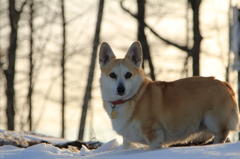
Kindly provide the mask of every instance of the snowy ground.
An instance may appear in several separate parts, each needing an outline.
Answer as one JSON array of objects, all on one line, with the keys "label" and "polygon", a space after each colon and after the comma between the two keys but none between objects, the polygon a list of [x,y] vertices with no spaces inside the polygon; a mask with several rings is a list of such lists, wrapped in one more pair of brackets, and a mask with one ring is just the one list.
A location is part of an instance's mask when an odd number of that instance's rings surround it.
[{"label": "snowy ground", "polygon": [[[240,142],[231,143],[225,144],[221,144],[206,146],[179,147],[159,149],[160,150],[146,150],[146,147],[139,145],[130,150],[121,150],[121,145],[115,139],[106,143],[99,148],[95,150],[89,150],[85,147],[82,148],[80,152],[75,153],[68,150],[63,150],[48,144],[43,143],[26,148],[20,148],[13,146],[9,145],[5,145],[0,147],[0,158],[9,159],[24,159],[28,158],[35,159],[72,159],[92,159],[120,159],[135,158],[139,159],[164,158],[164,159],[169,158],[216,158],[220,159],[223,158],[240,158]],[[60,144],[68,141],[66,140],[46,137],[20,133],[0,131],[0,139],[3,140],[2,137],[4,136],[8,136],[8,138],[12,136],[16,137],[23,141],[26,140],[45,140],[51,143]]]}]

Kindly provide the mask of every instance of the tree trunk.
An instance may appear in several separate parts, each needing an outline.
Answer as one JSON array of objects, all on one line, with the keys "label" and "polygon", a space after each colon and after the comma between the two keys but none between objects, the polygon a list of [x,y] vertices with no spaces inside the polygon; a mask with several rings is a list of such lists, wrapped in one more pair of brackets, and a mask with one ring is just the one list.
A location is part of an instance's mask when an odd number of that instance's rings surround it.
[{"label": "tree trunk", "polygon": [[6,79],[6,91],[5,91],[7,99],[6,111],[7,119],[7,126],[8,130],[14,130],[14,119],[15,113],[14,109],[15,103],[15,92],[14,85],[15,69],[16,51],[17,47],[18,31],[18,24],[23,8],[25,5],[27,1],[24,1],[21,6],[20,11],[17,11],[15,7],[15,0],[9,0],[9,17],[11,30],[10,31],[10,35],[9,44],[8,53],[7,57],[8,63],[7,69],[4,70],[4,72]]},{"label": "tree trunk", "polygon": [[32,101],[33,85],[33,71],[34,67],[33,60],[33,54],[34,40],[34,36],[33,38],[34,32],[33,22],[34,16],[34,0],[31,0],[30,3],[30,18],[29,22],[30,32],[30,42],[29,46],[30,44],[29,61],[29,80],[28,97],[29,113],[28,119],[29,123],[29,131],[32,131]]},{"label": "tree trunk", "polygon": [[62,45],[62,58],[61,62],[62,76],[62,103],[61,101],[62,108],[61,112],[62,116],[61,115],[62,123],[61,121],[62,125],[61,136],[63,139],[65,135],[65,101],[66,103],[65,98],[65,86],[66,88],[65,84],[66,80],[65,75],[65,66],[66,58],[65,60],[66,48],[66,26],[65,13],[65,9],[64,0],[61,0],[61,6],[62,14],[61,12],[62,22],[62,40],[63,38]]},{"label": "tree trunk", "polygon": [[227,62],[226,73],[225,79],[228,83],[230,80],[230,75],[231,59],[231,51],[232,53],[231,46],[231,40],[232,42],[231,35],[231,30],[232,16],[231,18],[232,14],[232,3],[231,3],[232,1],[231,0],[229,1],[228,12],[228,20],[227,18],[229,28],[228,31],[229,38],[228,45],[229,43],[228,48],[229,48],[228,53],[228,58]]},{"label": "tree trunk", "polygon": [[[189,16],[188,12],[190,7],[190,4],[188,0],[186,3],[186,13],[185,18],[186,22],[185,20],[186,29],[185,27],[186,31],[186,47],[190,46],[189,45]],[[189,76],[189,72],[188,65],[190,52],[188,50],[187,53],[184,63],[183,68],[182,74],[183,72],[183,77],[187,77]]]},{"label": "tree trunk", "polygon": [[202,36],[201,37],[200,30],[199,13],[200,8],[201,0],[189,0],[193,13],[193,39],[194,43],[192,48],[190,52],[191,52],[192,59],[193,61],[192,65],[193,71],[193,76],[197,76],[200,75],[200,52]]},{"label": "tree trunk", "polygon": [[6,87],[7,105],[6,110],[7,120],[7,124],[8,130],[14,130],[14,119],[15,113],[14,109],[15,101],[14,96],[15,92],[14,87],[15,65],[16,54],[17,44],[17,27],[19,19],[20,14],[16,11],[15,6],[15,0],[9,0],[9,16],[11,29],[10,36],[10,42],[8,50],[8,57],[7,55],[8,61],[8,66],[6,70],[4,70],[4,73],[6,77],[7,86]]},{"label": "tree trunk", "polygon": [[95,34],[94,40],[93,43],[93,48],[92,52],[91,63],[90,65],[88,78],[87,85],[85,90],[84,101],[82,108],[82,112],[80,124],[78,138],[79,140],[83,140],[84,132],[86,117],[87,113],[88,103],[91,97],[92,84],[94,75],[94,71],[96,60],[96,55],[97,49],[99,42],[99,38],[100,34],[102,17],[103,13],[104,4],[104,0],[99,0],[99,5],[97,19]]},{"label": "tree trunk", "polygon": [[143,68],[144,66],[144,61],[147,60],[149,65],[150,71],[150,75],[153,81],[154,80],[155,80],[154,68],[152,62],[150,54],[149,44],[148,46],[147,38],[145,34],[145,19],[144,21],[145,15],[145,5],[146,1],[144,0],[137,0],[138,12],[137,16],[138,24],[138,39],[141,43],[142,44],[143,56]]},{"label": "tree trunk", "polygon": [[[238,69],[238,100],[239,110],[240,108],[240,72]],[[236,18],[237,16],[236,20],[237,19],[235,23],[238,23],[240,26],[240,8],[237,8],[237,13]],[[237,52],[235,53],[235,57],[237,53],[238,55],[238,57],[237,57],[239,61],[240,55],[240,47],[239,45],[237,51],[236,49]],[[240,131],[238,134],[238,138],[240,141]],[[238,46],[239,44],[239,40],[237,44]],[[238,29],[238,34],[240,31],[240,29],[239,31]],[[240,34],[236,35],[234,36],[240,36],[238,35]],[[238,40],[240,39],[239,37]],[[239,27],[237,28],[239,29]]]}]

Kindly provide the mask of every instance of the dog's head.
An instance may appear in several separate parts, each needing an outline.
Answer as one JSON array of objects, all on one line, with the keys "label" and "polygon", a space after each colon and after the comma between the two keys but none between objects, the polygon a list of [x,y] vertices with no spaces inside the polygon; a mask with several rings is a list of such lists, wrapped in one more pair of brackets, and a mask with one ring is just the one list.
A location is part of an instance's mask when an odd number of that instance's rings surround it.
[{"label": "dog's head", "polygon": [[117,59],[114,54],[110,46],[105,42],[104,41],[101,45],[99,55],[99,60],[101,71],[100,84],[102,95],[103,100],[110,101],[120,100],[121,99],[126,100],[134,96],[140,87],[142,83],[144,78],[144,74],[141,66],[142,64],[142,51],[141,44],[138,42],[134,42],[130,47],[127,53],[123,59]]}]

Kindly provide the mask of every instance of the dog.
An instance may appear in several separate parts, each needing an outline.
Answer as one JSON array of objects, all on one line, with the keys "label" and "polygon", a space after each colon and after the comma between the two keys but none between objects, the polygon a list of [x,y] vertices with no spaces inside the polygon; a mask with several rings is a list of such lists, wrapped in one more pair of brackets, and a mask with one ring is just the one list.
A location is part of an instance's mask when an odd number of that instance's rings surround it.
[{"label": "dog", "polygon": [[234,131],[238,130],[239,118],[239,112],[234,91],[228,83],[220,81],[212,77],[200,77],[200,76],[185,78],[170,82],[160,81],[152,81],[145,77],[142,67],[142,48],[140,42],[133,42],[124,58],[116,58],[109,44],[104,41],[101,45],[99,53],[99,62],[101,71],[100,82],[101,93],[104,107],[111,120],[113,128],[117,133],[123,137],[123,148],[126,149],[133,143],[140,143],[149,145],[150,149],[155,149],[169,146],[173,144],[187,142],[195,139],[201,136],[201,140],[206,140],[214,136],[214,143],[224,143],[230,131]]}]

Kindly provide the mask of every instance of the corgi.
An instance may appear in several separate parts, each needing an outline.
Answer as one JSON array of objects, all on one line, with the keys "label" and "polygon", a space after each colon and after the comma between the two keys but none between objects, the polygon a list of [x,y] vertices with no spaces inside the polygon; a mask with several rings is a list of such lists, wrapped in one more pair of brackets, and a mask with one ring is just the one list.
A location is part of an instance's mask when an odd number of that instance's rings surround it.
[{"label": "corgi", "polygon": [[206,140],[214,136],[214,143],[224,143],[230,131],[237,131],[239,122],[239,112],[234,91],[228,83],[220,81],[212,77],[193,77],[181,79],[172,82],[158,81],[152,81],[145,77],[142,67],[142,48],[140,42],[133,42],[124,58],[116,58],[111,48],[107,42],[102,42],[99,53],[99,62],[101,71],[100,82],[101,93],[104,107],[111,120],[113,129],[123,137],[123,148],[126,149],[133,143],[140,143],[148,145],[152,149],[167,147],[173,144],[191,141],[200,136]]}]

